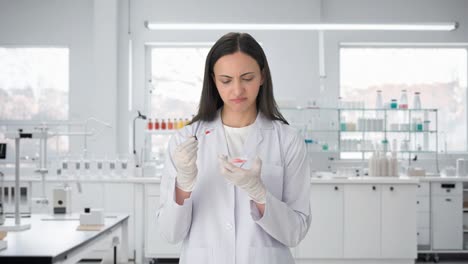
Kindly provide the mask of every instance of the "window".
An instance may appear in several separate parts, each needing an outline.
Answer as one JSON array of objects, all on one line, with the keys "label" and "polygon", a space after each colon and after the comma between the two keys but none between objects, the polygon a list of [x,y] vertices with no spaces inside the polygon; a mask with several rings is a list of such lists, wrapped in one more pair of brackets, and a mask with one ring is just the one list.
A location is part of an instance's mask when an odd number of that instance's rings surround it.
[{"label": "window", "polygon": [[[58,122],[68,120],[69,114],[69,49],[58,47],[0,47],[0,141],[8,142],[8,162],[12,161],[14,144],[11,140],[5,139],[4,132],[8,130],[13,130],[19,127],[24,128],[32,128],[42,121],[54,121]],[[50,153],[64,152],[68,151],[68,137],[56,137],[48,141]],[[37,141],[31,144],[22,144],[22,156],[35,157],[38,152]]]},{"label": "window", "polygon": [[342,47],[340,51],[340,94],[344,101],[364,101],[366,108],[374,108],[376,104],[376,91],[381,89],[384,103],[388,103],[392,99],[399,101],[402,90],[407,90],[409,107],[412,108],[414,92],[421,92],[421,108],[438,108],[438,119],[439,151],[446,152],[467,151],[467,117],[466,113],[467,95],[467,64],[468,60],[466,48],[410,47],[387,48],[381,47]]},{"label": "window", "polygon": [[0,120],[68,120],[69,62],[68,48],[10,48],[0,47]]},{"label": "window", "polygon": [[[209,43],[205,45],[161,45],[149,47],[149,78],[151,81],[149,88],[148,116],[154,122],[156,118],[160,123],[163,119],[165,122],[183,119],[184,120],[191,120],[192,116],[198,112],[198,106],[202,89],[204,74],[205,60],[211,46]],[[150,152],[162,154],[165,149],[168,137],[157,135],[152,135],[152,148]],[[153,160],[158,158],[151,157]]]}]

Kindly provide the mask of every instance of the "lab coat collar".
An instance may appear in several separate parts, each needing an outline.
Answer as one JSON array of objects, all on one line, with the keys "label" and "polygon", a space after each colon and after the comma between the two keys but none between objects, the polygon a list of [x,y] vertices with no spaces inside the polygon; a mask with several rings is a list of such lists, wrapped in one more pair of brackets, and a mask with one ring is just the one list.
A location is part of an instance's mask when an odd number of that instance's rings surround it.
[{"label": "lab coat collar", "polygon": [[[256,119],[254,123],[254,129],[273,129],[273,125],[272,121],[265,117],[263,113],[259,112]],[[217,110],[217,114],[215,119],[212,121],[208,122],[205,124],[205,128],[214,127],[219,128],[223,128],[223,125],[221,116],[221,112],[222,108],[221,108]]]},{"label": "lab coat collar", "polygon": [[[257,153],[257,146],[263,141],[264,135],[264,130],[269,130],[273,129],[273,125],[272,121],[265,117],[263,113],[259,112],[256,119],[254,123],[251,131],[248,136],[244,145],[244,155],[250,159],[253,159]],[[222,108],[218,109],[216,118],[212,121],[208,122],[203,126],[206,135],[206,131],[213,131],[216,138],[220,145],[220,151],[225,155],[229,156],[225,135],[224,129],[221,116],[221,109]]]}]

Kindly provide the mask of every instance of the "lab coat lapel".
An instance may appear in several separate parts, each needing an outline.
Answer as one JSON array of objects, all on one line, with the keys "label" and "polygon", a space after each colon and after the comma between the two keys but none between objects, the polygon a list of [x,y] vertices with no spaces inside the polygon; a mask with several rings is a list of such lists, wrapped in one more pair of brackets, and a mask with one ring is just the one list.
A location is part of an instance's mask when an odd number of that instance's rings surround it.
[{"label": "lab coat lapel", "polygon": [[[245,142],[244,147],[244,154],[249,161],[253,161],[258,153],[257,149],[258,149],[263,140],[265,136],[265,130],[272,128],[271,122],[260,112],[257,116],[257,118]],[[249,165],[251,164],[246,164]]]},{"label": "lab coat lapel", "polygon": [[221,154],[227,156],[229,156],[229,152],[227,147],[226,136],[224,133],[223,121],[221,119],[221,112],[222,111],[218,110],[218,115],[217,115],[215,120],[213,120],[214,132],[213,130],[214,134],[213,136],[217,139],[211,144],[214,144],[215,148],[218,148],[218,155]]}]

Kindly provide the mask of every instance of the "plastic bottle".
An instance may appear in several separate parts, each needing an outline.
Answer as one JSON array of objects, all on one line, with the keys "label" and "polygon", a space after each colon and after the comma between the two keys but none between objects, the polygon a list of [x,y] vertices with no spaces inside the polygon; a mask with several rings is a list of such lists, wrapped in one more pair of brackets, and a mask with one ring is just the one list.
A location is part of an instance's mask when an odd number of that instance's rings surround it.
[{"label": "plastic bottle", "polygon": [[413,108],[416,109],[421,109],[420,93],[421,92],[415,92],[414,95],[413,104]]},{"label": "plastic bottle", "polygon": [[368,164],[369,169],[368,172],[368,176],[375,176],[375,170],[374,163],[375,155],[375,151],[369,159]]},{"label": "plastic bottle", "polygon": [[377,90],[376,101],[376,109],[382,109],[383,107],[382,92],[381,90]]},{"label": "plastic bottle", "polygon": [[392,152],[389,163],[389,176],[396,177],[400,176],[399,175],[398,170],[398,163],[396,151],[392,151]]},{"label": "plastic bottle", "polygon": [[387,158],[384,151],[380,154],[379,163],[380,171],[379,176],[388,176],[388,163]]},{"label": "plastic bottle", "polygon": [[402,90],[401,93],[401,95],[399,107],[401,109],[408,109],[408,101],[407,92],[406,90]]}]

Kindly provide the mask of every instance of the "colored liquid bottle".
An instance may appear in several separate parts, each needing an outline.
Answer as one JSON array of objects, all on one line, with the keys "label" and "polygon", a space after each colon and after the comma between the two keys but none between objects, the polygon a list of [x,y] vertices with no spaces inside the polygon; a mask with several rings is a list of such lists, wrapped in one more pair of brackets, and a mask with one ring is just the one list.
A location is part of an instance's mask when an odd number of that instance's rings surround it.
[{"label": "colored liquid bottle", "polygon": [[158,119],[155,119],[154,124],[154,128],[155,130],[159,130],[160,129],[160,125]]},{"label": "colored liquid bottle", "polygon": [[162,119],[161,124],[161,128],[162,130],[166,130],[166,121],[165,123],[164,119]]},{"label": "colored liquid bottle", "polygon": [[148,121],[148,122],[147,126],[148,130],[153,130],[153,124],[151,120],[151,117]]},{"label": "colored liquid bottle", "polygon": [[173,122],[169,119],[168,120],[168,129],[171,130],[175,127],[174,126]]},{"label": "colored liquid bottle", "polygon": [[188,118],[185,118],[184,126],[188,125],[189,123],[190,122]]},{"label": "colored liquid bottle", "polygon": [[184,120],[183,122],[182,118],[179,118],[178,125],[178,129],[183,128],[184,124]]}]

